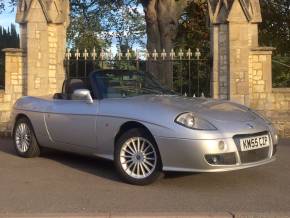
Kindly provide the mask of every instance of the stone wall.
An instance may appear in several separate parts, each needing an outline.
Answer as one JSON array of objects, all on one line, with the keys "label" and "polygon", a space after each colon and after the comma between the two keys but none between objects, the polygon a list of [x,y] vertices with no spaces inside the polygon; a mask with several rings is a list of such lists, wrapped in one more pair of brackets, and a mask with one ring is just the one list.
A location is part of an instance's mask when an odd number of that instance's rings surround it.
[{"label": "stone wall", "polygon": [[249,59],[249,72],[250,98],[250,102],[249,106],[255,109],[265,115],[268,119],[272,121],[278,131],[280,136],[285,137],[290,137],[290,88],[272,88],[272,48],[256,48],[251,51]]},{"label": "stone wall", "polygon": [[0,132],[7,132],[11,131],[11,125],[9,121],[11,109],[16,100],[22,96],[30,95],[33,96],[40,96],[49,95],[61,91],[64,78],[65,78],[64,65],[63,63],[65,55],[66,39],[66,30],[69,23],[69,0],[19,0],[17,10],[16,21],[20,26],[20,49],[5,49],[5,90],[0,90]]},{"label": "stone wall", "polygon": [[25,54],[22,49],[4,49],[5,54],[5,90],[0,90],[0,132],[6,132],[11,130],[10,117],[11,109],[16,100],[22,96],[24,91],[26,87],[26,80],[27,76],[23,70],[23,66],[24,62]]}]

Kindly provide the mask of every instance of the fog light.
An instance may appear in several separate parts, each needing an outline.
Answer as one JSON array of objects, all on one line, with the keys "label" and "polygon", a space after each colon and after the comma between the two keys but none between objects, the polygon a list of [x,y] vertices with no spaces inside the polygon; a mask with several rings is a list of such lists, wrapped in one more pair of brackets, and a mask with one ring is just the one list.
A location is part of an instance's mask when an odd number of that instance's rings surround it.
[{"label": "fog light", "polygon": [[213,157],[212,158],[212,162],[215,164],[219,163],[218,162],[218,158],[215,156]]},{"label": "fog light", "polygon": [[236,160],[235,153],[226,153],[222,154],[210,155],[205,155],[205,158],[208,163],[212,165],[234,165],[236,164]]},{"label": "fog light", "polygon": [[225,141],[220,141],[218,145],[219,149],[223,151],[225,150],[226,146],[224,142]]}]

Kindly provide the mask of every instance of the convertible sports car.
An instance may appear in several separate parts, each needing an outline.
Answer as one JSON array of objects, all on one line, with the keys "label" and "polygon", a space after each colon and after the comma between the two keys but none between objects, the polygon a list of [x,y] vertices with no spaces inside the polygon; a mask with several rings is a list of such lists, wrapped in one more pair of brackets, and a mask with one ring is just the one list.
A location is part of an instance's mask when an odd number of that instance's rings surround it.
[{"label": "convertible sports car", "polygon": [[278,137],[270,122],[259,114],[244,106],[227,101],[202,98],[191,98],[177,95],[173,92],[163,87],[148,73],[112,70],[92,72],[87,79],[69,79],[64,82],[62,93],[58,93],[50,97],[23,97],[16,102],[12,117],[14,122],[13,135],[16,151],[20,156],[28,158],[38,156],[42,146],[109,159],[114,161],[117,170],[122,179],[130,184],[144,185],[152,182],[159,177],[161,171],[206,172],[218,172],[235,170],[263,165],[275,160],[276,147],[278,143]]}]

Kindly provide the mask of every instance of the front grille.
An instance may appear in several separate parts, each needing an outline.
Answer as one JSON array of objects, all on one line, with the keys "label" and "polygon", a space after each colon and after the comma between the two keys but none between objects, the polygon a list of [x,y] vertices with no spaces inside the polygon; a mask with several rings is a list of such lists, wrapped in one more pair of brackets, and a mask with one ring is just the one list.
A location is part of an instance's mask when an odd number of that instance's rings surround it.
[{"label": "front grille", "polygon": [[241,151],[240,140],[240,139],[245,138],[258,136],[267,135],[265,134],[269,135],[270,134],[266,131],[264,132],[257,133],[253,134],[239,135],[234,136],[234,140],[236,145],[237,145],[241,162],[242,163],[249,163],[261,161],[267,159],[269,156],[269,147],[257,149],[255,150],[245,151]]},{"label": "front grille", "polygon": [[243,151],[239,151],[240,159],[242,163],[248,163],[261,161],[267,159],[269,155],[269,147],[265,148],[263,148],[255,150],[247,151],[241,152]]}]

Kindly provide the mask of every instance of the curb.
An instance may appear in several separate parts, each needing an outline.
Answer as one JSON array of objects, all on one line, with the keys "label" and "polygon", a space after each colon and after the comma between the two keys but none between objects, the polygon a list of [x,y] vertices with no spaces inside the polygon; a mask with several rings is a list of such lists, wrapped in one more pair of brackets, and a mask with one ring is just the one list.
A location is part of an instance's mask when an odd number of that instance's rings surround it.
[{"label": "curb", "polygon": [[229,213],[110,213],[88,214],[12,214],[6,213],[8,214],[0,214],[0,218],[30,218],[28,217],[37,218],[233,218],[233,215]]},{"label": "curb", "polygon": [[108,213],[86,214],[69,214],[64,213],[58,214],[14,214],[10,213],[4,214],[0,214],[0,218],[290,218],[290,212],[282,213],[240,213],[242,212],[232,213],[228,212],[226,213]]}]

